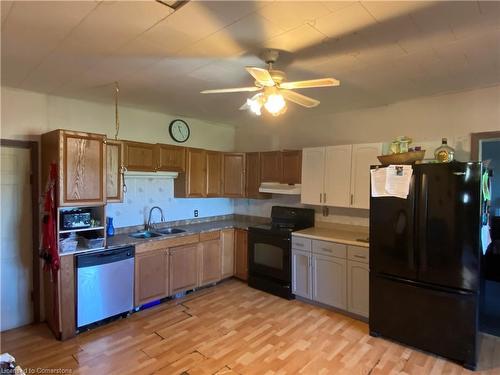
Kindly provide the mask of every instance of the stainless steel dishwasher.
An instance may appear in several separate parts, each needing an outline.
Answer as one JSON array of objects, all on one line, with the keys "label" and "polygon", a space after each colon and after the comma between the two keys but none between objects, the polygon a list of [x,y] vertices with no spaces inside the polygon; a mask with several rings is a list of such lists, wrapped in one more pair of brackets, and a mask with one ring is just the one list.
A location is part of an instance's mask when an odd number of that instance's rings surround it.
[{"label": "stainless steel dishwasher", "polygon": [[133,310],[134,296],[134,262],[135,250],[133,246],[120,248],[100,251],[87,254],[77,255],[76,260],[77,282],[77,327],[80,328],[107,318]]}]

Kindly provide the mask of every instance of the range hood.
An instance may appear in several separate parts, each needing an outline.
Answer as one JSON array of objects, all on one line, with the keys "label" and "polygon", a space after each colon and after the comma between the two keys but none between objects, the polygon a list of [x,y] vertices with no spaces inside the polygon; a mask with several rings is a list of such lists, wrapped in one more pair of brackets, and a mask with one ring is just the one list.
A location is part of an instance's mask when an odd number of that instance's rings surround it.
[{"label": "range hood", "polygon": [[124,172],[124,177],[127,178],[144,178],[165,179],[174,179],[178,177],[178,173],[176,172],[165,172],[161,171],[153,172],[128,171],[127,171]]},{"label": "range hood", "polygon": [[259,192],[264,193],[280,194],[293,195],[301,195],[301,184],[290,185],[286,184],[276,183],[268,182],[270,183],[261,183],[259,188]]}]

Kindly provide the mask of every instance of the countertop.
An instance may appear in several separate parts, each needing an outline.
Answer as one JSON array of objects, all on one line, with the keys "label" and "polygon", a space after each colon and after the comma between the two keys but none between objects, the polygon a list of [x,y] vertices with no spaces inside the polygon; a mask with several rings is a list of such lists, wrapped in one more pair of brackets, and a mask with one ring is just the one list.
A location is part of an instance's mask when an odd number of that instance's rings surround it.
[{"label": "countertop", "polygon": [[205,232],[216,231],[224,229],[229,229],[233,228],[238,229],[248,229],[249,226],[269,222],[268,218],[259,220],[253,217],[249,217],[248,219],[239,217],[241,218],[234,219],[211,221],[180,225],[173,225],[173,227],[186,230],[184,232],[170,235],[166,235],[145,239],[138,239],[129,236],[129,233],[118,234],[112,237],[107,237],[107,248],[113,248],[131,245],[137,245],[152,241],[164,240],[166,239],[185,236]]},{"label": "countertop", "polygon": [[[359,226],[346,225],[340,224],[329,224],[331,225],[317,226],[294,232],[293,231],[293,236],[297,236],[314,239],[334,242],[368,248],[369,247],[368,236],[368,228]],[[359,241],[364,239],[367,241]]]}]

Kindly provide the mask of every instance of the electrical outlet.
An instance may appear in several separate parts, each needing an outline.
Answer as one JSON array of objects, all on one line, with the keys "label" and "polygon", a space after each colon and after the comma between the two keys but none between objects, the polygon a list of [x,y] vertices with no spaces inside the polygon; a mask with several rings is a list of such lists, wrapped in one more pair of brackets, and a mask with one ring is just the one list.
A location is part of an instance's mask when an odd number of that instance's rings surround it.
[{"label": "electrical outlet", "polygon": [[199,216],[199,212],[196,208],[196,210],[194,210],[194,217],[198,217]]}]

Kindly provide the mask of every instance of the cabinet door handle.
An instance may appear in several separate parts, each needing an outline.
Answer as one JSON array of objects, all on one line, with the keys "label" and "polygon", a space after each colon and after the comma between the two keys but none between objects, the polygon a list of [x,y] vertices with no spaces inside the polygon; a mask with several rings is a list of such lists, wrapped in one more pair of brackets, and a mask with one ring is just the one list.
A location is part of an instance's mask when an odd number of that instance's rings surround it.
[{"label": "cabinet door handle", "polygon": [[320,198],[320,203],[322,203],[322,193],[319,194]]},{"label": "cabinet door handle", "polygon": [[327,202],[326,193],[323,193],[323,202],[326,203]]},{"label": "cabinet door handle", "polygon": [[304,244],[302,243],[295,243],[294,245],[298,247],[304,247]]},{"label": "cabinet door handle", "polygon": [[322,248],[320,249],[326,252],[330,252],[331,254],[332,250],[333,249],[327,248]]},{"label": "cabinet door handle", "polygon": [[366,259],[366,256],[356,255],[354,255],[355,258]]},{"label": "cabinet door handle", "polygon": [[353,205],[354,198],[352,193],[350,196],[350,204]]}]

